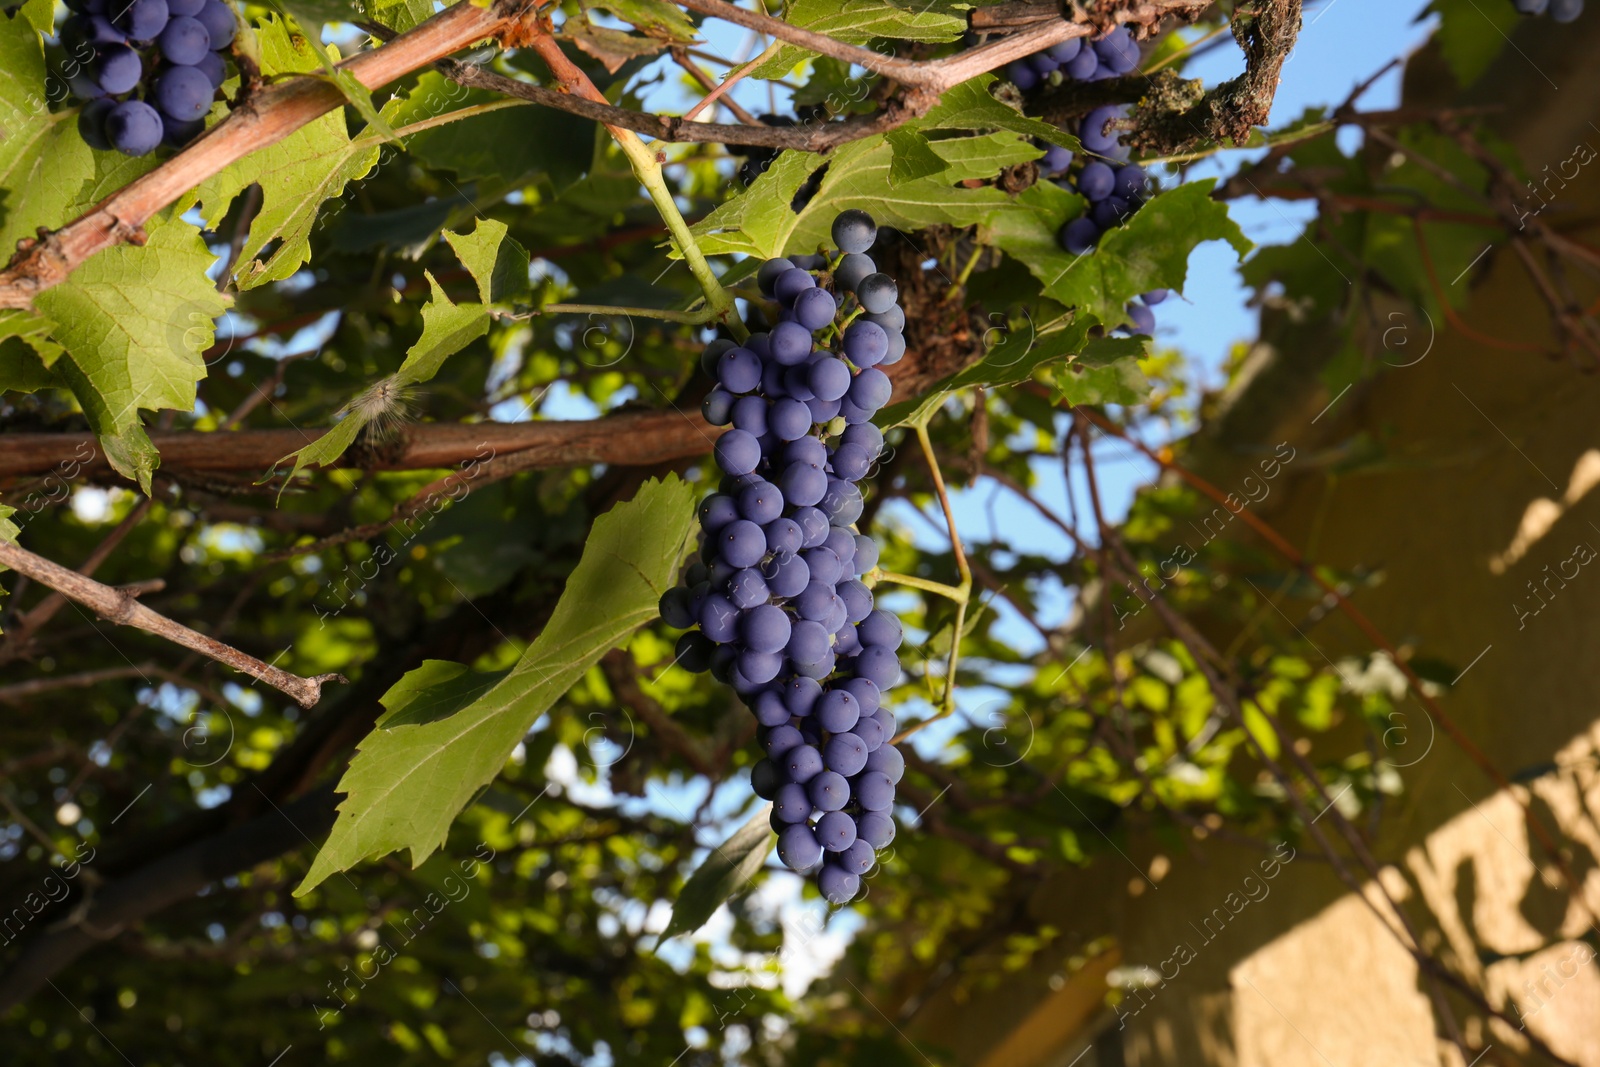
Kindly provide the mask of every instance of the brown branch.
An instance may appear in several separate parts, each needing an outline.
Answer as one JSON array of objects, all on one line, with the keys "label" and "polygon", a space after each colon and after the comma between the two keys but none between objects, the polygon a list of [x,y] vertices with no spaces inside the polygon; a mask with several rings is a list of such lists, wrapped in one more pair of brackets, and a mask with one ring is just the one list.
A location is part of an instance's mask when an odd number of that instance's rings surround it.
[{"label": "brown branch", "polygon": [[[143,226],[150,218],[204,181],[250,153],[278,142],[346,102],[342,90],[318,76],[289,77],[254,93],[184,151],[121,189],[60,230],[20,241],[17,253],[0,277],[0,308],[28,308],[38,294],[60,283],[79,265],[94,254],[122,243],[143,241]],[[489,8],[457,3],[383,47],[357,55],[338,65],[368,89],[378,88],[480,40],[513,31],[529,10],[528,0],[500,0]]]},{"label": "brown branch", "polygon": [[753,126],[763,126],[762,122],[731,97],[723,98],[725,93],[736,83],[742,72],[726,79],[719,84],[692,59],[685,48],[675,47],[670,50],[672,59],[708,93],[684,115],[685,120],[692,120],[699,111],[720,102],[743,124]]},{"label": "brown branch", "polygon": [[252,676],[284,692],[305,708],[313,707],[320,698],[322,685],[329,681],[346,682],[342,675],[326,674],[307,679],[272,666],[174,621],[142,605],[129,593],[95,581],[9,542],[0,542],[0,563],[95,611],[101,617],[116,624],[133,626],[171,641]]}]

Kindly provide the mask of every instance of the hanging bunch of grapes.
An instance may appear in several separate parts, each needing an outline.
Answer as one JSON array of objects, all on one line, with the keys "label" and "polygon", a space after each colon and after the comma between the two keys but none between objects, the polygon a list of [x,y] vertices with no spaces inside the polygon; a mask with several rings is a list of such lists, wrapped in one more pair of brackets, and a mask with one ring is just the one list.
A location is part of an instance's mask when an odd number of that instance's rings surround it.
[{"label": "hanging bunch of grapes", "polygon": [[[1081,194],[1091,205],[1083,216],[1065,223],[1058,236],[1063,249],[1077,256],[1092,251],[1106,232],[1122,224],[1145,202],[1151,189],[1148,175],[1138,164],[1129,162],[1130,153],[1113,124],[1126,115],[1126,107],[1108,106],[1091,110],[1072,132],[1077,135],[1087,156],[1074,168],[1074,153],[1058,146],[1049,146],[1039,164],[1044,173]],[[1076,37],[1008,65],[1006,74],[1015,86],[1024,92],[1069,81],[1095,81],[1127,75],[1137,70],[1140,62],[1140,49],[1126,28],[1119,26],[1092,44]],[[1128,321],[1120,326],[1128,332],[1152,335],[1156,319],[1150,309],[1168,296],[1166,289],[1147,293],[1124,308]]]},{"label": "hanging bunch of grapes", "polygon": [[225,56],[238,28],[233,8],[220,0],[68,0],[73,12],[62,27],[60,38],[68,52],[71,91],[86,102],[78,120],[82,138],[93,147],[141,157],[163,144],[179,148],[198,135],[226,74]]},{"label": "hanging bunch of grapes", "polygon": [[781,308],[770,331],[756,332],[741,347],[720,339],[707,348],[703,361],[718,383],[703,403],[708,422],[731,427],[715,444],[715,460],[725,477],[700,506],[701,553],[661,602],[662,618],[685,632],[678,643],[679,663],[728,683],[757,717],[765,757],[751,770],[754,791],[772,801],[779,859],[796,872],[814,874],[823,896],[838,905],[849,901],[896,830],[890,811],[905,762],[891,741],[897,725],[883,698],[900,678],[901,625],[893,615],[875,607],[872,593],[860,579],[877,567],[878,546],[854,527],[864,508],[858,482],[870,472],[884,444],[881,432],[869,421],[891,396],[891,382],[881,368],[899,360],[906,350],[896,284],[866,254],[876,239],[876,225],[865,212],[849,209],[831,227],[838,253],[772,259],[759,268],[758,285]]}]

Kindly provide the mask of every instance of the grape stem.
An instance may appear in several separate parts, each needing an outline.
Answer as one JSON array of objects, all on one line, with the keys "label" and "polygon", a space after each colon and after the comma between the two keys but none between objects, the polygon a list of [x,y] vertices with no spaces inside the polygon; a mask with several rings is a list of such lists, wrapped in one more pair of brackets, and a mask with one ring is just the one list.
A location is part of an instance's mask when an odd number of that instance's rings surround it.
[{"label": "grape stem", "polygon": [[[749,333],[736,309],[733,295],[721,284],[684,219],[664,178],[660,156],[643,142],[637,134],[624,128],[607,124],[606,128],[628,159],[636,177],[645,188],[671,234],[673,242],[706,297],[706,321],[721,321],[739,342],[747,340]],[[567,57],[553,37],[542,33],[533,37],[531,47],[545,62],[567,93],[585,97],[596,103],[609,103],[585,74]]]},{"label": "grape stem", "polygon": [[580,314],[617,315],[628,317],[650,318],[685,324],[703,324],[715,317],[715,312],[708,306],[696,310],[684,311],[667,309],[570,303],[551,303],[533,314],[539,315],[562,314]]},{"label": "grape stem", "polygon": [[972,575],[957,528],[945,483],[929,437],[926,419],[915,424],[918,441],[929,467],[931,477],[944,514],[954,557],[961,580],[958,589],[959,596],[955,598],[956,608],[941,708],[936,717],[948,716],[954,709],[954,695],[961,637],[965,627],[965,619],[972,586]]},{"label": "grape stem", "polygon": [[877,581],[885,581],[921,590],[939,595],[961,604],[965,598],[961,588],[909,575],[879,569],[871,576]]}]

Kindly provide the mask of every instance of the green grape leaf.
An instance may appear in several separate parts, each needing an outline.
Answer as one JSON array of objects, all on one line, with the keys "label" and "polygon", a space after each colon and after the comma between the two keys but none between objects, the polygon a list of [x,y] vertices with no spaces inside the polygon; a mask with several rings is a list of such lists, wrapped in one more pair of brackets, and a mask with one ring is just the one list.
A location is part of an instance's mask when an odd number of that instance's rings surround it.
[{"label": "green grape leaf", "polygon": [[367,123],[368,130],[385,141],[397,142],[399,137],[373,101],[371,91],[356,78],[349,70],[336,67],[326,55],[321,55],[324,65],[323,79],[336,87]]},{"label": "green grape leaf", "polygon": [[569,38],[582,50],[601,62],[609,73],[615,74],[631,60],[658,53],[669,47],[668,42],[655,37],[644,36],[612,28],[592,25],[587,19],[570,19],[562,26],[562,36]]},{"label": "green grape leaf", "polygon": [[33,236],[37,226],[57,227],[64,221],[81,188],[95,171],[94,154],[76,131],[77,109],[51,111],[46,96],[46,63],[39,31],[25,16],[0,17],[0,187],[6,191],[0,201],[0,246],[8,257],[20,238]]},{"label": "green grape leaf", "polygon": [[714,846],[700,866],[686,881],[675,902],[669,923],[661,936],[661,942],[680,934],[693,933],[707,922],[722,903],[743,889],[760,870],[771,851],[774,834],[770,822],[771,804],[767,803],[720,845]]},{"label": "green grape leaf", "polygon": [[986,352],[982,359],[931,387],[921,396],[888,407],[879,412],[873,422],[885,429],[922,423],[954,393],[973,387],[997,388],[1029,381],[1038,369],[1048,364],[1078,355],[1085,347],[1094,319],[1082,316],[1067,318],[1061,326],[1038,332],[1029,318],[1018,324],[996,322],[985,334]]},{"label": "green grape leaf", "polygon": [[444,232],[444,237],[476,282],[483,304],[508,303],[531,298],[529,271],[530,258],[527,252],[516,240],[509,237],[507,225],[496,220],[481,218],[469,235]]},{"label": "green grape leaf", "polygon": [[408,31],[428,18],[434,13],[432,3],[427,0],[372,0],[365,6],[371,17],[381,24],[401,33]]},{"label": "green grape leaf", "polygon": [[[928,148],[944,162],[945,170],[936,176],[910,180],[893,187],[889,181],[895,151],[883,136],[869,137],[841,147],[828,157],[793,151],[784,152],[748,191],[715,209],[692,228],[706,254],[742,252],[768,259],[788,251],[812,250],[828,242],[832,218],[846,208],[860,208],[871,213],[879,225],[912,231],[936,224],[966,226],[1009,212],[1031,217],[1032,211],[1004,192],[991,186],[970,189],[959,186],[965,180],[991,178],[1004,167],[1038,158],[1040,151],[1009,132],[929,142]],[[791,207],[796,191],[822,167],[826,167],[812,197],[798,213]]]},{"label": "green grape leaf", "polygon": [[345,795],[335,826],[294,895],[304,895],[334,872],[346,870],[363,860],[408,848],[413,868],[443,844],[454,817],[496,776],[527,731],[607,652],[656,615],[659,596],[669,587],[689,544],[695,515],[696,490],[673,475],[665,481],[649,480],[634,497],[597,519],[548,623],[509,672],[489,675],[470,672],[465,666],[432,661],[406,675],[382,700],[388,712],[360,745],[337,789]]},{"label": "green grape leaf", "polygon": [[[11,391],[29,393],[59,384],[57,378],[46,364],[34,345],[19,337],[8,337],[0,341],[0,393]],[[59,354],[59,347],[51,346]]]},{"label": "green grape leaf", "polygon": [[915,128],[927,132],[942,130],[962,130],[981,131],[1008,130],[1026,137],[1037,138],[1076,151],[1082,149],[1079,140],[1050,123],[1025,115],[994,97],[990,90],[999,79],[991,74],[983,74],[946,91],[937,106],[915,124]]},{"label": "green grape leaf", "polygon": [[408,154],[429,168],[454,172],[460,180],[520,184],[528,175],[545,174],[558,189],[572,184],[587,172],[595,151],[596,127],[591,121],[549,108],[515,107],[496,110],[409,134],[404,127],[443,116],[451,111],[507,99],[484,90],[467,89],[431,71],[420,76],[415,87],[397,102],[386,106],[385,113],[404,138]]},{"label": "green grape leaf", "polygon": [[1095,251],[1077,257],[1063,250],[1056,237],[1061,225],[1082,213],[1083,199],[1049,182],[1034,185],[1018,196],[1018,204],[1029,209],[995,214],[979,236],[1025,264],[1043,285],[1043,294],[1067,306],[1074,306],[1109,325],[1122,322],[1125,303],[1140,293],[1162,288],[1182,291],[1189,255],[1196,245],[1211,239],[1227,240],[1242,257],[1253,246],[1229,216],[1225,205],[1210,198],[1214,179],[1187,182],[1150,200],[1123,225],[1105,233]]},{"label": "green grape leaf", "polygon": [[122,244],[106,250],[82,263],[64,282],[36,296],[35,306],[56,323],[51,336],[68,354],[56,363],[71,385],[95,433],[108,441],[107,455],[114,468],[147,489],[156,454],[139,424],[138,411],[171,408],[186,412],[194,408],[197,382],[206,374],[202,353],[214,340],[213,322],[229,307],[231,300],[218,292],[206,273],[216,258],[193,227],[179,219],[156,216],[148,225],[145,245]]},{"label": "green grape leaf", "polygon": [[377,420],[392,414],[396,398],[408,387],[433,378],[447,358],[486,333],[490,324],[486,306],[475,302],[456,304],[444,293],[431,272],[424,272],[430,284],[431,298],[422,310],[423,331],[396,373],[378,381],[349,402],[339,413],[340,420],[326,433],[280,460],[276,466],[293,459],[291,478],[310,466],[332,464],[349,448],[363,428]]},{"label": "green grape leaf", "polygon": [[1055,398],[1058,403],[1093,405],[1112,403],[1123,405],[1137,404],[1148,398],[1152,388],[1138,364],[1146,346],[1143,338],[1100,338],[1090,342],[1079,361],[1055,375]]},{"label": "green grape leaf", "polygon": [[54,5],[53,0],[27,0],[19,7],[19,13],[40,33],[49,34],[53,31],[54,15]]},{"label": "green grape leaf", "polygon": [[[218,226],[235,197],[253,184],[260,184],[263,200],[233,269],[233,281],[241,291],[292,276],[309,259],[311,235],[322,203],[343,193],[347,183],[364,177],[378,161],[380,133],[370,129],[351,140],[342,110],[337,108],[279,142],[245,156],[202,184],[199,192],[207,227]],[[290,31],[282,19],[273,15],[257,28],[262,54],[263,74],[314,73],[322,68],[322,60],[305,36]],[[277,245],[262,262],[256,258],[273,243]]]},{"label": "green grape leaf", "polygon": [[589,6],[593,9],[607,11],[651,36],[686,43],[694,40],[696,36],[695,26],[678,6],[659,0],[597,0]]},{"label": "green grape leaf", "polygon": [[925,134],[915,129],[901,128],[887,133],[885,138],[892,152],[888,182],[891,188],[896,188],[908,182],[942,173],[947,167],[946,161],[934,152]]},{"label": "green grape leaf", "polygon": [[0,541],[14,543],[20,534],[20,528],[8,517],[15,513],[15,508],[0,503]]},{"label": "green grape leaf", "polygon": [[394,378],[397,385],[406,386],[429,380],[435,376],[445,359],[486,333],[489,325],[489,315],[484,305],[474,302],[456,304],[449,299],[430,272],[425,272],[432,294],[429,303],[422,310],[423,329],[421,337],[411,348]]},{"label": "green grape leaf", "polygon": [[[876,38],[931,43],[955,41],[967,30],[966,12],[979,4],[965,0],[903,0],[899,4],[888,0],[791,0],[787,7],[785,22],[825,34],[841,42],[860,45]],[[815,54],[798,46],[786,45],[775,56],[751,72],[751,78],[779,79],[788,75],[796,65]]]}]

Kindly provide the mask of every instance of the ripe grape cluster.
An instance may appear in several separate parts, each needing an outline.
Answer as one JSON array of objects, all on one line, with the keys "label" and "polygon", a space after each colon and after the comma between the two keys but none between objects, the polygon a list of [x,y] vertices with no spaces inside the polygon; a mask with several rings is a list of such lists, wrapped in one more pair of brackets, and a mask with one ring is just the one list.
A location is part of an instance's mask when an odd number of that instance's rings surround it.
[{"label": "ripe grape cluster", "polygon": [[76,68],[68,79],[73,94],[86,101],[77,123],[83,139],[93,148],[142,157],[164,143],[179,148],[204,129],[204,120],[225,77],[224,55],[234,39],[237,26],[233,9],[221,0],[67,0],[73,14],[64,22],[60,37]]},{"label": "ripe grape cluster", "polygon": [[1521,14],[1537,16],[1548,13],[1555,22],[1568,23],[1575,21],[1582,13],[1584,8],[1584,0],[1512,0],[1516,9]]},{"label": "ripe grape cluster", "polygon": [[[1087,156],[1074,167],[1074,153],[1058,146],[1048,146],[1039,166],[1047,175],[1084,196],[1090,206],[1085,214],[1064,224],[1058,235],[1062,248],[1076,256],[1091,252],[1105,233],[1126,221],[1148,198],[1151,183],[1142,166],[1129,162],[1130,152],[1113,126],[1127,112],[1124,107],[1108,106],[1092,109],[1074,129]],[[1068,81],[1093,81],[1123,76],[1138,70],[1140,49],[1126,28],[1119,26],[1090,44],[1076,37],[1008,65],[1007,76],[1023,93]],[[1166,298],[1166,290],[1156,290],[1125,306],[1126,321],[1121,328],[1131,333],[1154,334],[1155,320],[1151,308]]]},{"label": "ripe grape cluster", "polygon": [[700,506],[701,552],[660,604],[663,620],[682,630],[677,662],[730,684],[755,715],[765,755],[752,769],[753,789],[772,803],[780,861],[796,872],[815,875],[821,894],[832,903],[847,903],[896,831],[890,811],[905,761],[892,742],[897,722],[882,700],[900,676],[901,623],[875,605],[871,590],[859,579],[877,567],[878,547],[854,527],[864,508],[858,482],[873,469],[884,439],[870,420],[891,396],[891,382],[882,369],[906,352],[897,286],[868,256],[877,228],[865,211],[846,210],[832,224],[836,256],[800,255],[768,260],[756,274],[760,290],[782,308],[770,330],[753,333],[743,345],[717,340],[704,351],[703,366],[717,381],[702,406],[710,424],[732,427],[715,442],[715,461],[725,477]]}]

